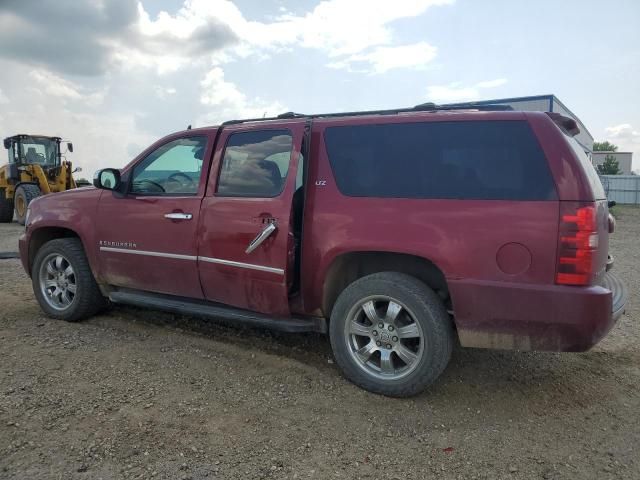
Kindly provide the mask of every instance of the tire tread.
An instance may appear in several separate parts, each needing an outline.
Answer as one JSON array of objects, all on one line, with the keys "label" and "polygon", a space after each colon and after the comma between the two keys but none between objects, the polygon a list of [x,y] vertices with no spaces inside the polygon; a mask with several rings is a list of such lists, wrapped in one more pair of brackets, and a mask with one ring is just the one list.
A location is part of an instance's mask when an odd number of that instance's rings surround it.
[{"label": "tire tread", "polygon": [[[435,381],[445,369],[451,357],[454,343],[454,335],[452,322],[441,299],[432,289],[416,278],[400,272],[380,272],[360,278],[348,286],[338,298],[331,315],[330,332],[331,343],[336,360],[347,378],[355,384],[371,392],[394,397],[406,397],[418,394]],[[411,373],[405,380],[385,385],[362,372],[358,366],[354,364],[347,351],[342,349],[344,318],[353,304],[376,288],[400,290],[413,302],[417,303],[421,311],[431,316],[430,330],[425,333],[425,337],[429,337],[430,347],[433,351],[430,356],[431,361],[426,363],[422,368]]]},{"label": "tire tread", "polygon": [[[76,322],[91,317],[105,307],[107,303],[100,290],[94,278],[82,244],[79,238],[59,238],[48,242],[42,246],[36,255],[32,269],[32,281],[35,295],[41,307],[47,315],[53,318],[65,320],[71,322]],[[72,263],[75,273],[78,292],[75,298],[76,303],[67,311],[62,312],[51,309],[41,297],[39,283],[39,269],[42,258],[51,253],[59,253],[63,255]]]},{"label": "tire tread", "polygon": [[[18,195],[20,191],[24,192],[25,202],[27,210],[31,201],[36,198],[42,195],[40,188],[36,185],[30,184],[22,184],[17,187],[14,197]],[[16,210],[16,218],[19,224],[24,225],[26,218],[26,209],[25,212],[25,217],[19,217]],[[15,199],[14,201],[14,209],[15,207]]]}]

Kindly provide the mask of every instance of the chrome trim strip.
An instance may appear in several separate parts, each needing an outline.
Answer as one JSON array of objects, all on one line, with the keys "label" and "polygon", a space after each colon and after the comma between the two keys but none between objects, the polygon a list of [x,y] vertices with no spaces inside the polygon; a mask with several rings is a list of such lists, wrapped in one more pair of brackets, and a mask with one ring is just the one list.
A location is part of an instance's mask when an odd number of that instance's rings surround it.
[{"label": "chrome trim strip", "polygon": [[198,257],[196,256],[158,252],[139,250],[125,249],[109,247],[105,247],[101,246],[99,250],[103,251],[121,253],[129,254],[142,255],[156,257],[170,258],[173,259],[190,260],[195,261]]},{"label": "chrome trim strip", "polygon": [[270,267],[259,265],[233,261],[209,257],[196,256],[158,252],[107,247],[101,246],[100,251],[130,254],[174,259],[189,260],[197,260],[212,263],[267,272],[280,275],[284,275],[284,270],[279,268]]},{"label": "chrome trim strip", "polygon": [[252,264],[220,259],[216,258],[198,256],[198,260],[210,263],[219,264],[223,265],[256,270],[261,271],[282,275],[284,275],[284,270],[279,268],[270,267]]}]

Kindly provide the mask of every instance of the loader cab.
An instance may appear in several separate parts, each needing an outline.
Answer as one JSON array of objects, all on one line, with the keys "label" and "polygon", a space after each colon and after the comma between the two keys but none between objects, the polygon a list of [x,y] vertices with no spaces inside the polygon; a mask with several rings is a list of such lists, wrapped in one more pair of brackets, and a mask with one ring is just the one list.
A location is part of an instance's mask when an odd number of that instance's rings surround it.
[{"label": "loader cab", "polygon": [[[8,160],[10,164],[24,165],[37,164],[46,169],[59,167],[61,163],[61,139],[58,137],[52,137],[28,135],[17,135],[4,139],[4,146],[8,151]],[[73,151],[72,143],[67,143],[68,150]]]}]

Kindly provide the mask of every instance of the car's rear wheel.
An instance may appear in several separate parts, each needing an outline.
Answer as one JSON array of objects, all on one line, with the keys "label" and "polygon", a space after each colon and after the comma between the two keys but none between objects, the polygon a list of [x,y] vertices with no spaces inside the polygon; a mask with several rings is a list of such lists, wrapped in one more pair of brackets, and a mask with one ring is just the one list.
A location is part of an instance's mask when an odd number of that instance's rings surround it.
[{"label": "car's rear wheel", "polygon": [[31,274],[34,293],[43,311],[50,317],[70,321],[78,321],[92,316],[105,306],[106,302],[100,291],[91,271],[80,240],[76,238],[63,238],[50,241],[43,245],[37,253],[33,265]]},{"label": "car's rear wheel", "polygon": [[415,278],[405,274],[393,272],[383,272],[364,277],[349,285],[338,298],[331,313],[330,330],[331,345],[337,362],[349,380],[367,390],[385,395],[402,397],[417,394],[435,381],[449,362],[453,345],[453,334],[451,320],[441,300],[435,292]]}]

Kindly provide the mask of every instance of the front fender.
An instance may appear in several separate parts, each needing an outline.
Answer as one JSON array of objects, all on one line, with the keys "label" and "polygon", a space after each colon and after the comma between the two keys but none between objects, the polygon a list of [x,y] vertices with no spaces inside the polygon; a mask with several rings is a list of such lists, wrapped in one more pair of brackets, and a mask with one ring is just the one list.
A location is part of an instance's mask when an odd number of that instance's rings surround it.
[{"label": "front fender", "polygon": [[83,189],[51,194],[35,199],[30,203],[30,214],[24,237],[24,247],[27,258],[22,260],[31,270],[31,262],[38,248],[45,242],[55,238],[70,236],[77,236],[81,241],[94,276],[96,276],[98,263],[94,225],[96,221],[97,206],[102,192],[96,189]]}]

